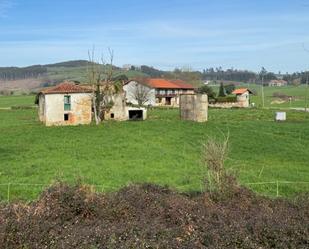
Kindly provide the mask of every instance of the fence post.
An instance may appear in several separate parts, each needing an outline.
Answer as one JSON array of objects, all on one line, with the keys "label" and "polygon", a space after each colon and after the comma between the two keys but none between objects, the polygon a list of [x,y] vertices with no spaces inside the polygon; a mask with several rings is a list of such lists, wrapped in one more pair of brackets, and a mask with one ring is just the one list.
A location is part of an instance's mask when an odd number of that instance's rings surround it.
[{"label": "fence post", "polygon": [[7,192],[7,201],[9,204],[10,200],[10,183],[8,183]]},{"label": "fence post", "polygon": [[279,197],[279,182],[277,179],[276,186],[276,196]]}]

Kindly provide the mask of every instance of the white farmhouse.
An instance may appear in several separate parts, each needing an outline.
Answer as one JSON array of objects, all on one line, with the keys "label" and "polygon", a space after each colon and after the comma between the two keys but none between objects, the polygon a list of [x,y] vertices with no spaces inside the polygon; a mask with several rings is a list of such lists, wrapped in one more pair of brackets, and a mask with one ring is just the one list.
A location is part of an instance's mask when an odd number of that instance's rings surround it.
[{"label": "white farmhouse", "polygon": [[135,105],[165,106],[179,107],[179,100],[181,94],[193,94],[195,89],[191,84],[187,84],[180,80],[168,80],[159,78],[144,78],[142,79],[132,80],[126,83],[123,88],[126,94],[126,102]]},{"label": "white farmhouse", "polygon": [[126,102],[135,105],[137,105],[154,106],[156,102],[155,99],[155,89],[150,86],[142,81],[137,81],[133,80],[128,82],[123,86],[123,89],[125,93]]}]

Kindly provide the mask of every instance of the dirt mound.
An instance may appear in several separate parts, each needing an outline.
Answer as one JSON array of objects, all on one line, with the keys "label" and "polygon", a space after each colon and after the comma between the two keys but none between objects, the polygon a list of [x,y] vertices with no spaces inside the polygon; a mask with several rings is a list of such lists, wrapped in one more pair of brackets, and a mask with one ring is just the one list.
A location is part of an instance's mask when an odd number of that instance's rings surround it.
[{"label": "dirt mound", "polygon": [[64,184],[58,184],[46,190],[41,196],[38,201],[28,204],[19,203],[0,206],[0,248],[8,249],[13,248],[85,248],[89,249],[114,248],[281,248],[309,248],[309,201],[307,196],[297,201],[275,200],[259,197],[245,189],[239,189],[227,198],[214,200],[210,195],[204,194],[189,196],[177,193],[165,188],[150,184],[136,185],[124,188],[115,193],[103,194],[96,194],[89,187],[80,185],[71,187]]}]

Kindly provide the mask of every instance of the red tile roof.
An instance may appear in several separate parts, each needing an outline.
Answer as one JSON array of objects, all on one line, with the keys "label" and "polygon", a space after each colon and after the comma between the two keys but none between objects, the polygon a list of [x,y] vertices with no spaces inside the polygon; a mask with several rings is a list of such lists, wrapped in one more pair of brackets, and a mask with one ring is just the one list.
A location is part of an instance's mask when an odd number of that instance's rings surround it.
[{"label": "red tile roof", "polygon": [[46,94],[64,93],[87,93],[92,91],[86,88],[75,84],[70,82],[63,82],[56,86],[45,89],[42,90],[41,93]]},{"label": "red tile roof", "polygon": [[147,78],[140,80],[138,79],[136,80],[137,82],[144,83],[148,85],[153,88],[160,89],[192,89],[193,91],[194,87],[192,85],[188,84],[181,80],[168,80],[160,78]]},{"label": "red tile roof", "polygon": [[236,89],[231,93],[237,95],[239,94],[242,94],[248,91],[249,93],[253,93],[247,88],[238,88],[240,89]]}]

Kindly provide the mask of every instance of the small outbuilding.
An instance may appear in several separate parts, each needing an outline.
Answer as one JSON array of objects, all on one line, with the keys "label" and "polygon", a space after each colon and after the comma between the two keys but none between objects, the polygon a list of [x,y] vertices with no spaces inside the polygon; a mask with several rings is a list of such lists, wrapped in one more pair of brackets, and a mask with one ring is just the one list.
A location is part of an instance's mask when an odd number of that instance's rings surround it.
[{"label": "small outbuilding", "polygon": [[240,88],[233,91],[232,94],[236,95],[238,107],[249,107],[250,105],[250,94],[253,94],[252,91],[247,88]]},{"label": "small outbuilding", "polygon": [[56,86],[42,90],[37,96],[37,100],[39,107],[38,111],[40,121],[42,121],[46,126],[59,125],[69,125],[90,124],[92,119],[92,97],[91,90],[88,89],[70,82],[65,82]]}]

